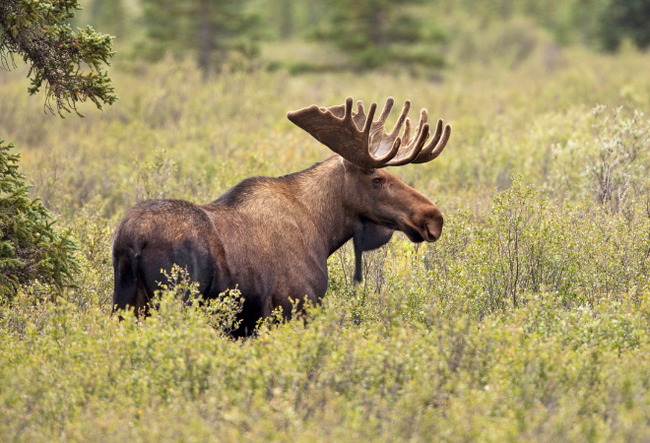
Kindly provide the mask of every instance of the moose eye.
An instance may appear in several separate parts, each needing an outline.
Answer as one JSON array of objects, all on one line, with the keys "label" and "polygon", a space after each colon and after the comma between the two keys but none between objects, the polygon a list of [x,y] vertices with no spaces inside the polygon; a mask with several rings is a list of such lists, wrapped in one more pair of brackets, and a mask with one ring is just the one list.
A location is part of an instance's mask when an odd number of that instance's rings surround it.
[{"label": "moose eye", "polygon": [[375,178],[372,180],[373,184],[377,185],[381,185],[381,178]]}]

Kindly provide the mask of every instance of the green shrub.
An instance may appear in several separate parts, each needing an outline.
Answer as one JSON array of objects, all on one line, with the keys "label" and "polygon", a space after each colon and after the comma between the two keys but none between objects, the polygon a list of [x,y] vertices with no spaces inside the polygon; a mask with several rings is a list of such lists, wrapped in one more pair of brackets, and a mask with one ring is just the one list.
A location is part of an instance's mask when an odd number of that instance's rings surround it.
[{"label": "green shrub", "polygon": [[[78,245],[76,286],[58,296],[50,287],[21,285],[11,303],[0,304],[0,441],[410,441],[644,441],[650,409],[650,194],[643,179],[648,167],[647,151],[639,150],[633,162],[621,162],[616,177],[631,177],[625,189],[617,207],[598,198],[598,181],[590,171],[600,164],[601,148],[630,153],[636,137],[647,133],[645,116],[650,102],[650,58],[634,53],[608,57],[565,49],[555,70],[544,70],[543,39],[532,29],[538,45],[516,69],[509,69],[517,54],[515,45],[502,62],[465,66],[441,80],[376,72],[291,75],[281,71],[225,72],[206,86],[193,62],[138,65],[114,72],[123,99],[105,112],[74,120],[52,119],[37,113],[41,106],[22,94],[23,74],[14,71],[0,85],[0,131],[22,144],[22,167],[47,207],[69,226]],[[352,286],[353,250],[347,245],[329,259],[329,289],[321,305],[295,321],[266,321],[255,338],[235,341],[226,336],[239,303],[235,292],[210,304],[182,303],[192,286],[179,273],[146,319],[111,316],[111,235],[120,217],[138,199],[166,197],[207,203],[247,176],[283,174],[300,170],[329,156],[328,150],[286,121],[285,112],[311,103],[340,104],[347,94],[368,101],[413,99],[412,117],[421,105],[455,127],[447,149],[435,162],[390,170],[437,203],[445,218],[443,235],[436,243],[415,245],[398,232],[386,246],[364,255],[365,277],[362,285]],[[591,111],[599,102],[608,106],[596,115]],[[492,29],[494,39],[507,30]]]}]

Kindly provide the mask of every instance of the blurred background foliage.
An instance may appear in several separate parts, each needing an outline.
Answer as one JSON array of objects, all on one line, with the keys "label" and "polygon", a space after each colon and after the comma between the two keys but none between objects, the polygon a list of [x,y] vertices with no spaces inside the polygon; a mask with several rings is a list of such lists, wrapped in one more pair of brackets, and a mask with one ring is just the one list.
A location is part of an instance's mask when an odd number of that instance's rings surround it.
[{"label": "blurred background foliage", "polygon": [[[263,61],[270,67],[286,67],[294,72],[351,69],[370,69],[387,65],[416,64],[438,69],[448,63],[491,59],[498,53],[506,53],[514,67],[529,55],[536,45],[545,42],[562,47],[582,45],[601,51],[616,51],[626,39],[642,50],[650,44],[650,3],[646,0],[410,0],[406,2],[391,0],[245,0],[187,0],[172,2],[168,0],[88,0],[73,22],[77,27],[90,24],[116,36],[116,44],[123,58],[128,52],[134,57],[148,56],[158,60],[167,50],[181,56],[193,52],[203,70],[218,70],[223,63],[234,56],[241,65],[257,57],[262,45]],[[313,42],[320,42],[320,47],[314,48]]]},{"label": "blurred background foliage", "polygon": [[[68,242],[73,284],[55,288],[41,276],[18,286],[10,300],[0,301],[0,441],[206,441],[218,436],[221,441],[645,441],[650,432],[650,157],[650,62],[644,38],[644,2],[609,0],[432,2],[252,0],[231,6],[238,32],[207,32],[209,55],[203,64],[201,19],[211,28],[223,19],[220,8],[203,17],[195,12],[221,2],[174,2],[179,12],[170,15],[158,1],[88,1],[72,23],[115,34],[116,56],[110,74],[121,101],[83,118],[58,119],[43,113],[43,101],[27,95],[26,67],[0,73],[0,135],[22,155],[13,181],[27,210],[36,196],[59,222],[46,224]],[[354,258],[349,244],[329,258],[329,289],[322,306],[312,309],[303,321],[262,325],[258,338],[233,342],[223,334],[232,318],[228,306],[183,306],[174,297],[183,286],[169,285],[151,319],[118,321],[109,315],[113,281],[110,252],[112,231],[126,210],[145,198],[182,198],[199,204],[211,201],[245,177],[294,173],[328,157],[329,151],[285,119],[286,112],[313,104],[342,104],[348,94],[367,103],[395,96],[397,103],[407,99],[454,126],[449,146],[435,162],[390,169],[440,206],[446,220],[443,235],[435,244],[414,245],[398,233],[386,247],[364,255],[365,281],[353,286]],[[13,216],[4,210],[2,232],[11,232]]]}]

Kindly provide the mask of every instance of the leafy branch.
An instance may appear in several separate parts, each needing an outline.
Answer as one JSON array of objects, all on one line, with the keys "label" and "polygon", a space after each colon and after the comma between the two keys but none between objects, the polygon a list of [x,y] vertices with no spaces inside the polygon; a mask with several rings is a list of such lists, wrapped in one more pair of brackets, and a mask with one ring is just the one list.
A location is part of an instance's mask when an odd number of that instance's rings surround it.
[{"label": "leafy branch", "polygon": [[[27,76],[31,81],[31,86],[27,91],[32,95],[40,91],[44,82],[46,95],[45,108],[52,113],[56,110],[63,117],[61,110],[78,112],[77,107],[79,102],[84,102],[89,99],[101,110],[103,103],[111,105],[118,99],[110,78],[103,65],[110,65],[109,59],[114,55],[111,36],[98,33],[91,27],[74,31],[65,21],[75,16],[75,10],[81,9],[78,0],[3,0],[0,4],[0,66],[8,70],[15,66],[14,55],[22,56],[24,61],[31,65]],[[82,68],[88,68],[86,72]]]}]

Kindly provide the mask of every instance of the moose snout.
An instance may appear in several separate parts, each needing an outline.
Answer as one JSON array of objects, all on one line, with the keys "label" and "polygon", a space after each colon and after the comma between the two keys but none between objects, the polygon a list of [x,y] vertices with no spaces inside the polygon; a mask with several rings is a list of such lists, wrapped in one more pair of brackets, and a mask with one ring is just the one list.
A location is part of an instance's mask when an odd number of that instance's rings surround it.
[{"label": "moose snout", "polygon": [[423,236],[424,240],[431,242],[435,241],[439,239],[442,233],[443,221],[444,223],[443,217],[440,211],[436,206],[432,210],[428,211],[424,218],[423,223],[419,226],[422,226]]},{"label": "moose snout", "polygon": [[427,241],[435,241],[439,239],[442,234],[442,225],[444,221],[442,217],[442,214],[437,207],[429,216],[426,224],[428,236]]},{"label": "moose snout", "polygon": [[408,219],[402,220],[398,229],[402,230],[409,238],[412,242],[420,242],[425,241],[430,242],[434,242],[441,236],[443,223],[443,218],[441,212],[434,206],[433,208],[422,211]]}]

